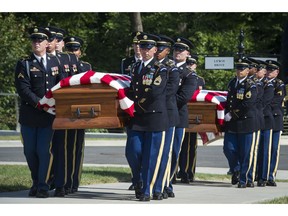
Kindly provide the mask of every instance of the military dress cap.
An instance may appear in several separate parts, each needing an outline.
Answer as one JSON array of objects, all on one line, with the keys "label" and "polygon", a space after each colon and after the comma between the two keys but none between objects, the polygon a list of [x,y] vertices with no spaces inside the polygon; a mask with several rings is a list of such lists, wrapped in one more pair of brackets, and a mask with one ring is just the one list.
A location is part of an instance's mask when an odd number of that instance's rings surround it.
[{"label": "military dress cap", "polygon": [[49,31],[43,27],[32,27],[34,28],[30,28],[28,31],[30,35],[30,38],[33,39],[40,39],[47,40],[52,36],[50,32],[51,31]]},{"label": "military dress cap", "polygon": [[58,31],[56,33],[56,39],[61,41],[62,39],[63,41],[64,37],[67,33],[64,29],[58,28]]},{"label": "military dress cap", "polygon": [[132,35],[133,41],[132,42],[136,44],[139,44],[139,41],[137,37],[139,37],[137,36],[141,34],[141,32],[139,31],[135,32],[133,32]]},{"label": "military dress cap", "polygon": [[77,50],[83,45],[83,40],[80,38],[76,36],[67,36],[69,37],[65,37],[64,40],[65,44],[65,48],[67,48],[67,49],[76,51]]},{"label": "military dress cap", "polygon": [[266,69],[266,68],[268,64],[267,62],[261,60],[257,60],[258,62],[258,67],[257,65],[258,70],[262,69]]},{"label": "military dress cap", "polygon": [[266,60],[267,65],[268,64],[266,68],[268,70],[278,70],[280,67],[281,66],[279,62],[272,60]]},{"label": "military dress cap", "polygon": [[171,48],[173,46],[174,42],[175,41],[171,38],[165,35],[159,35],[157,36],[161,39],[157,41],[157,49],[160,51],[164,50],[166,48]]},{"label": "military dress cap", "polygon": [[175,42],[173,48],[177,50],[182,51],[186,50],[190,51],[191,48],[192,50],[193,45],[191,41],[185,38],[181,37],[177,37],[175,40]]},{"label": "military dress cap", "polygon": [[197,64],[197,61],[198,57],[196,56],[188,56],[186,60],[186,63],[189,65]]},{"label": "military dress cap", "polygon": [[243,70],[247,68],[250,68],[251,61],[250,61],[247,59],[239,58],[241,59],[237,59],[235,63],[235,68],[241,70]]},{"label": "military dress cap", "polygon": [[249,57],[247,57],[247,60],[250,61],[250,67],[253,67],[258,68],[258,61],[256,59]]},{"label": "military dress cap", "polygon": [[161,39],[156,35],[143,32],[141,32],[137,37],[137,38],[139,41],[140,48],[143,48],[150,49],[155,46],[157,45],[157,41],[158,41]]},{"label": "military dress cap", "polygon": [[51,35],[50,39],[51,41],[55,39],[58,31],[60,29],[54,26],[48,26],[44,28],[49,31],[50,31]]}]

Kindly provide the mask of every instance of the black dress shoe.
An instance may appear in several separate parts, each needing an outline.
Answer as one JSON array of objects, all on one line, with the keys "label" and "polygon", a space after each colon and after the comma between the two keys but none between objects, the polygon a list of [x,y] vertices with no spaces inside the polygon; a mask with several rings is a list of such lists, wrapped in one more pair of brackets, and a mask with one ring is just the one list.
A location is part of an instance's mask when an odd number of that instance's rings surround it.
[{"label": "black dress shoe", "polygon": [[275,186],[273,187],[277,186],[276,182],[272,180],[268,180],[266,184],[268,186]]},{"label": "black dress shoe", "polygon": [[135,187],[134,191],[135,189],[135,196],[138,200],[139,199],[141,198],[143,194],[142,193],[142,184],[138,183]]},{"label": "black dress shoe", "polygon": [[246,184],[240,184],[239,182],[238,187],[239,188],[246,188]]},{"label": "black dress shoe", "polygon": [[73,187],[72,189],[72,193],[78,192],[78,188]]},{"label": "black dress shoe", "polygon": [[162,194],[163,199],[168,199],[168,195],[166,191],[164,190]]},{"label": "black dress shoe", "polygon": [[37,193],[37,187],[36,186],[32,186],[29,191],[28,196],[33,197],[35,197]]},{"label": "black dress shoe", "polygon": [[246,185],[246,187],[254,188],[254,183],[250,182],[249,181]]},{"label": "black dress shoe", "polygon": [[168,195],[168,197],[172,198],[176,197],[175,196],[174,192],[170,191],[166,191]]},{"label": "black dress shoe", "polygon": [[265,187],[266,185],[266,181],[265,181],[261,179],[259,179],[257,183],[257,186],[260,187]]},{"label": "black dress shoe", "polygon": [[41,190],[41,189],[37,191],[36,197],[39,198],[48,198],[49,196],[49,194],[47,190]]},{"label": "black dress shoe", "polygon": [[142,194],[139,199],[139,201],[150,201],[151,200],[150,196],[144,195]]},{"label": "black dress shoe", "polygon": [[156,193],[154,193],[153,196],[153,200],[163,200],[163,198],[162,193],[158,192]]},{"label": "black dress shoe", "polygon": [[190,180],[189,182],[189,179],[185,178],[181,178],[181,183],[189,184]]},{"label": "black dress shoe", "polygon": [[132,184],[131,184],[128,189],[129,190],[135,190],[135,186]]},{"label": "black dress shoe", "polygon": [[234,172],[231,178],[231,181],[232,185],[236,185],[239,181],[239,172],[237,171],[238,172]]},{"label": "black dress shoe", "polygon": [[72,189],[70,188],[65,187],[64,189],[65,191],[65,195],[67,195],[71,193],[72,193]]},{"label": "black dress shoe", "polygon": [[65,191],[64,187],[58,187],[55,189],[54,196],[55,197],[65,197]]}]

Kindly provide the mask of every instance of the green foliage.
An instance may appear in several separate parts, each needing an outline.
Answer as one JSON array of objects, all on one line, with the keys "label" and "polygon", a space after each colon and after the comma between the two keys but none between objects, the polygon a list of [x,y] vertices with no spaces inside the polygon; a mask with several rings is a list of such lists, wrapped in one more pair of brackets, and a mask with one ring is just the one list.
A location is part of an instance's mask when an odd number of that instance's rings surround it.
[{"label": "green foliage", "polygon": [[[143,27],[144,31],[156,34],[163,34],[173,38],[180,36],[188,38],[193,42],[194,46],[192,54],[199,54],[199,62],[197,70],[198,74],[205,78],[207,89],[222,90],[226,90],[227,83],[234,75],[234,71],[226,71],[222,70],[214,71],[204,69],[204,57],[209,55],[238,57],[239,35],[241,28],[245,35],[244,39],[245,53],[252,56],[273,56],[279,57],[281,51],[282,39],[285,24],[288,23],[288,13],[184,13],[172,12],[174,13],[157,12],[159,13],[141,13]],[[42,26],[57,26],[68,31],[69,35],[74,35],[83,38],[84,42],[84,46],[82,60],[90,63],[93,70],[103,72],[119,72],[121,59],[132,54],[130,51],[132,38],[131,37],[132,25],[130,19],[130,13],[102,13],[66,13],[39,13],[0,13],[0,56],[1,60],[0,69],[0,93],[15,93],[14,82],[14,68],[18,59],[30,53],[30,43],[28,39],[27,28],[35,25]],[[0,125],[0,129],[9,129],[14,130],[16,126],[16,116],[14,98],[11,96],[0,96],[0,112],[1,118]]]}]

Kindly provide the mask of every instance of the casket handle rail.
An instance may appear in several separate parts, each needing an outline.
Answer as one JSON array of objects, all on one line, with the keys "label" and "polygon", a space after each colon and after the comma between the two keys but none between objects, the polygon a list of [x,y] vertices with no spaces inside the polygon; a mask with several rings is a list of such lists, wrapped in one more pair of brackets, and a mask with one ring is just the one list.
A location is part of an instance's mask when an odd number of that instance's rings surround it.
[{"label": "casket handle rail", "polygon": [[71,105],[71,112],[72,118],[75,117],[78,119],[83,118],[95,118],[100,116],[101,114],[101,105],[99,104],[83,104],[79,105]]}]

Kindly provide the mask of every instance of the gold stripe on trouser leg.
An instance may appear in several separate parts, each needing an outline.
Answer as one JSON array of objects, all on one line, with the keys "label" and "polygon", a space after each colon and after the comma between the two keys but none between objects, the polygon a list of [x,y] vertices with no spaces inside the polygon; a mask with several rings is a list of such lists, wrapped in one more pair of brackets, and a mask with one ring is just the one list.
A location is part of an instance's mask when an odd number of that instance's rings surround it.
[{"label": "gold stripe on trouser leg", "polygon": [[[50,141],[49,147],[49,151],[50,157],[49,164],[46,176],[45,183],[47,183],[50,177],[50,174],[53,161],[53,155],[51,151],[52,147],[52,138]],[[51,137],[53,137],[54,133],[54,130],[53,132]]]},{"label": "gold stripe on trouser leg", "polygon": [[176,172],[178,168],[179,160],[179,156],[181,151],[182,145],[184,139],[185,133],[185,127],[183,130],[183,133],[180,145],[179,151],[177,157],[177,162],[175,168],[173,172],[173,174],[170,179],[170,182],[173,178],[173,175],[177,173]]},{"label": "gold stripe on trouser leg", "polygon": [[81,149],[82,153],[81,154],[81,159],[79,167],[78,176],[78,181],[79,185],[78,186],[80,185],[82,170],[83,166],[84,152],[85,143],[85,139],[84,138],[81,146],[82,151]]},{"label": "gold stripe on trouser leg", "polygon": [[247,182],[248,177],[247,179],[247,177],[251,167],[253,160],[254,155],[255,141],[256,132],[253,132],[252,144],[251,145],[249,156],[249,163],[248,168],[246,174],[246,184]]},{"label": "gold stripe on trouser leg", "polygon": [[67,138],[68,132],[66,128],[65,132],[65,136],[64,149],[64,155],[65,159],[64,170],[65,171],[64,176],[64,185],[66,184],[67,180]]},{"label": "gold stripe on trouser leg", "polygon": [[187,147],[186,157],[187,161],[186,159],[185,173],[189,172],[188,171],[190,158],[190,153],[189,155],[191,147],[190,143],[191,137],[191,133],[189,132],[188,134]]},{"label": "gold stripe on trouser leg", "polygon": [[193,151],[194,149],[194,154],[193,163],[191,167],[191,174],[192,172],[194,176],[195,174],[195,172],[194,172],[196,164],[197,152],[196,153],[198,145],[197,133],[196,136],[196,141],[194,142],[196,142],[193,147],[194,148]]},{"label": "gold stripe on trouser leg", "polygon": [[267,166],[268,165],[267,169],[267,173],[266,180],[268,180],[269,176],[270,169],[271,157],[272,140],[273,136],[273,131],[271,128],[270,131],[269,143],[268,150],[268,162]]},{"label": "gold stripe on trouser leg", "polygon": [[170,147],[167,163],[165,172],[164,177],[165,178],[163,182],[162,188],[162,192],[166,184],[167,188],[169,186],[170,172],[171,166],[171,162],[172,150],[174,137],[175,131],[175,126],[172,133],[171,143],[170,141]]},{"label": "gold stripe on trouser leg", "polygon": [[162,132],[162,137],[160,147],[159,149],[157,158],[155,167],[152,179],[150,183],[150,194],[152,194],[152,192],[156,179],[157,178],[159,169],[162,159],[163,150],[165,142],[165,131]]},{"label": "gold stripe on trouser leg", "polygon": [[278,167],[280,152],[280,144],[281,132],[280,130],[279,139],[277,145],[278,147],[276,160],[275,165],[275,167],[272,174],[273,176],[273,180],[275,180]]},{"label": "gold stripe on trouser leg", "polygon": [[73,161],[72,165],[71,180],[71,187],[73,184],[73,178],[75,170],[76,156],[76,148],[77,134],[77,130],[75,129],[74,141],[73,146],[73,158],[72,162]]},{"label": "gold stripe on trouser leg", "polygon": [[256,140],[254,141],[256,141],[254,149],[254,157],[253,161],[252,176],[252,182],[254,182],[256,173],[257,161],[258,154],[258,150],[260,138],[260,130],[257,131]]}]

